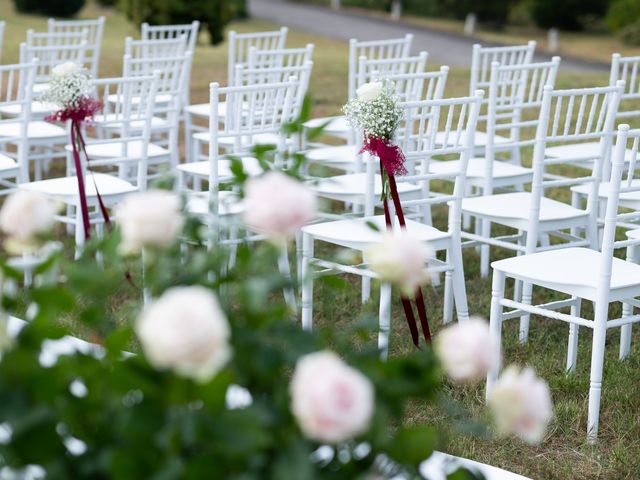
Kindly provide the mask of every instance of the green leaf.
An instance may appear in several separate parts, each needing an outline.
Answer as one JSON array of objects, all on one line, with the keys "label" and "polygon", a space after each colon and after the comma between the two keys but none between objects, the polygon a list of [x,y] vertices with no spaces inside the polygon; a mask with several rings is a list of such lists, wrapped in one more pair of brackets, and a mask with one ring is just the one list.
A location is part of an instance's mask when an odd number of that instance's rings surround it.
[{"label": "green leaf", "polygon": [[400,429],[396,435],[389,453],[394,460],[407,465],[416,465],[423,461],[431,455],[435,447],[437,439],[437,432],[432,426],[413,426],[411,427],[404,427]]}]

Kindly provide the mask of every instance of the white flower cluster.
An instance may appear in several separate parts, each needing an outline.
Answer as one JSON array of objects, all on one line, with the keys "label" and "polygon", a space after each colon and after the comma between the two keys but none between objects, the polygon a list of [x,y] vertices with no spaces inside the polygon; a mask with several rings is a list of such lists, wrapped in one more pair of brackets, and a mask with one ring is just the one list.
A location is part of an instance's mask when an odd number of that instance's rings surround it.
[{"label": "white flower cluster", "polygon": [[364,131],[367,136],[383,139],[391,140],[402,118],[403,112],[394,93],[394,83],[388,82],[372,82],[362,85],[357,91],[357,96],[346,104],[342,109],[349,123],[353,127]]},{"label": "white flower cluster", "polygon": [[67,62],[53,67],[51,78],[49,82],[49,88],[40,96],[40,101],[57,105],[61,109],[71,108],[76,106],[81,98],[90,94],[91,89],[90,80],[90,76],[87,70],[73,62]]}]

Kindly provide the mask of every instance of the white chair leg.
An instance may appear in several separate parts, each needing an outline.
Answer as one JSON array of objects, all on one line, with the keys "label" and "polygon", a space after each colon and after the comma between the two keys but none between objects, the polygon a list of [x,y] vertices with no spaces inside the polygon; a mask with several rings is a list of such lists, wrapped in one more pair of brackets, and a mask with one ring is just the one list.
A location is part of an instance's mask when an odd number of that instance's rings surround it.
[{"label": "white chair leg", "polygon": [[312,330],[313,321],[312,317],[313,313],[313,283],[314,279],[310,267],[310,261],[313,256],[314,242],[312,236],[303,233],[302,242],[303,246],[301,276],[302,274],[302,289],[301,300],[302,306],[301,318],[302,328],[306,330]]},{"label": "white chair leg", "polygon": [[192,126],[191,115],[185,112],[184,117],[184,127],[185,145],[185,149],[186,163],[193,162],[193,156],[192,133]]},{"label": "white chair leg", "polygon": [[450,248],[451,262],[455,269],[451,273],[451,279],[453,294],[455,302],[456,312],[458,322],[468,321],[469,317],[469,313],[467,299],[462,254],[460,245]]},{"label": "white chair leg", "polygon": [[302,283],[302,233],[300,230],[296,232],[295,237],[296,261],[296,273],[299,285],[303,284]]},{"label": "white chair leg", "polygon": [[608,302],[601,301],[597,301],[594,306],[595,311],[591,365],[587,432],[589,443],[595,442],[598,432],[600,403],[601,403],[602,378],[604,362],[605,345],[606,335],[606,324],[608,313]]},{"label": "white chair leg", "polygon": [[452,283],[452,272],[450,271],[445,272],[444,290],[443,313],[443,324],[448,324],[452,322],[453,318],[453,303],[454,303]]},{"label": "white chair leg", "polygon": [[238,237],[238,225],[230,225],[228,230],[229,248],[228,269],[231,270],[235,265],[237,258],[238,245],[237,241]]},{"label": "white chair leg", "polygon": [[75,209],[75,258],[78,259],[81,255],[85,239],[85,233],[81,210],[78,206]]},{"label": "white chair leg", "polygon": [[[503,272],[494,269],[492,284],[492,294],[490,316],[490,334],[498,346],[499,350],[501,350],[502,319],[503,309],[501,302],[504,297],[505,281],[505,276]],[[488,398],[498,378],[500,369],[500,364],[496,362],[489,371],[487,375],[486,392],[485,391],[486,398]]]},{"label": "white chair leg", "polygon": [[[290,264],[288,256],[287,246],[284,244],[278,259],[278,265],[280,274],[288,280],[292,281]],[[294,290],[291,285],[284,289],[284,294],[285,302],[289,308],[293,312],[297,312],[297,308],[295,294]]]},{"label": "white chair leg", "polygon": [[[566,369],[567,373],[574,373],[576,368],[579,334],[579,325],[574,323],[570,323],[569,328],[569,334],[567,356]],[[579,317],[581,313],[581,299],[576,297],[571,298],[575,303],[571,306],[571,310],[570,312],[571,316],[575,316]]]},{"label": "white chair leg", "polygon": [[[370,298],[371,294],[371,278],[364,275],[361,279],[361,301],[364,305]],[[363,259],[364,263],[368,263],[365,254],[363,253]]]},{"label": "white chair leg", "polygon": [[379,321],[378,343],[381,359],[385,361],[388,357],[388,351],[389,337],[391,318],[391,309],[392,289],[391,285],[387,283],[382,283],[380,289]]},{"label": "white chair leg", "polygon": [[[529,328],[530,320],[530,315],[528,313],[520,317],[519,334],[519,342],[523,344],[528,341]],[[522,303],[527,305],[531,305],[532,299],[532,294],[533,286],[531,283],[523,282],[522,291]]]},{"label": "white chair leg", "polygon": [[[489,273],[490,253],[490,247],[487,243],[480,246],[481,264],[481,277],[484,278],[488,277]],[[485,219],[481,221],[481,235],[485,238],[490,238],[491,232],[491,222]]]},{"label": "white chair leg", "polygon": [[[629,356],[631,346],[632,324],[628,324],[621,327],[620,344],[619,359],[623,360]],[[632,245],[627,248],[627,261],[637,263],[636,252],[636,247]],[[633,316],[633,306],[627,303],[623,303],[622,316],[625,317]]]}]

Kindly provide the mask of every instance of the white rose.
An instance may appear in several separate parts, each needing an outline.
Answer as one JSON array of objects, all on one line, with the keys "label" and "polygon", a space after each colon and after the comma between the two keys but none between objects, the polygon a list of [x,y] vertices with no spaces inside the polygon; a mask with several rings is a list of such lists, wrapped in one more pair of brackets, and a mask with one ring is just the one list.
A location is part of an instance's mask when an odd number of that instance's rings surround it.
[{"label": "white rose", "polygon": [[364,84],[356,90],[357,99],[366,102],[375,100],[383,91],[383,82],[370,82]]},{"label": "white rose", "polygon": [[466,321],[448,327],[439,333],[436,338],[434,347],[447,375],[454,381],[463,382],[475,382],[486,376],[487,372],[499,362],[499,351],[497,343],[490,335],[488,325],[485,320],[478,317],[473,317]]},{"label": "white rose", "polygon": [[275,239],[283,239],[293,234],[303,226],[313,220],[317,214],[317,201],[314,192],[306,186],[286,175],[279,172],[270,172],[258,178],[250,179],[247,183],[245,193],[244,220],[247,225]]},{"label": "white rose", "polygon": [[553,416],[553,408],[549,388],[546,382],[537,377],[532,369],[528,368],[521,371],[514,365],[506,369],[494,386],[489,396],[488,401],[498,432],[502,434],[514,434],[530,444],[535,444],[542,441],[547,427]]},{"label": "white rose", "polygon": [[56,77],[63,78],[75,74],[80,68],[76,63],[71,61],[66,62],[61,64],[56,65],[52,70],[52,74]]},{"label": "white rose", "polygon": [[350,439],[366,431],[369,426],[374,406],[374,390],[370,380],[361,373],[346,364],[332,352],[323,351],[306,355],[298,360],[290,386],[292,401],[292,412],[305,436],[321,442],[336,443]]},{"label": "white rose", "polygon": [[428,282],[429,278],[425,265],[429,254],[428,248],[421,242],[406,232],[402,231],[392,234],[386,231],[383,235],[382,241],[369,247],[366,253],[366,257],[372,270],[380,275],[381,280],[395,284],[407,295],[412,295],[418,287]]},{"label": "white rose", "polygon": [[162,190],[150,190],[146,192],[131,194],[125,198],[118,208],[116,218],[121,230],[122,237],[121,250],[124,254],[138,253],[145,247],[167,247],[175,241],[183,225],[183,218],[180,211],[180,202],[179,197],[170,192]]},{"label": "white rose", "polygon": [[26,252],[32,250],[37,246],[36,237],[49,231],[55,222],[56,206],[51,200],[40,194],[25,190],[20,190],[7,198],[0,212],[0,228],[9,238],[6,246],[14,253]]},{"label": "white rose", "polygon": [[136,324],[136,332],[141,342],[145,354],[150,364],[161,369],[170,368],[180,375],[204,382],[214,377],[216,373],[224,367],[231,357],[232,351],[229,343],[230,329],[226,316],[220,307],[217,298],[212,291],[200,286],[176,287],[170,289],[143,311]]}]

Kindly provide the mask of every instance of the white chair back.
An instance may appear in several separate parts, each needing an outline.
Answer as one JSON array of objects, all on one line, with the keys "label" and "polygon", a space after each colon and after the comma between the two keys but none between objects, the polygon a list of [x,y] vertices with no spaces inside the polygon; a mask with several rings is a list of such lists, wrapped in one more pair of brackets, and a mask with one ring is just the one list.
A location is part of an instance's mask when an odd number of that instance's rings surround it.
[{"label": "white chair back", "polygon": [[257,50],[256,47],[250,47],[249,56],[247,63],[248,69],[263,68],[292,67],[301,66],[307,62],[312,60],[314,44],[307,44],[306,47],[300,48],[265,50]]},{"label": "white chair back", "polygon": [[[493,190],[493,167],[497,151],[514,150],[520,151],[524,147],[535,145],[535,132],[527,136],[528,131],[534,132],[538,124],[545,86],[554,87],[560,63],[560,57],[553,57],[550,62],[520,64],[503,66],[496,62],[492,63],[488,92],[487,115],[481,115],[480,120],[486,122],[487,141],[485,148],[485,183],[483,189],[483,195],[491,194]],[[496,145],[495,140],[497,134],[508,140]]]},{"label": "white chair back", "polygon": [[125,38],[125,54],[133,58],[161,58],[176,57],[184,55],[187,51],[186,44],[186,36],[184,35],[177,38],[146,40],[148,39],[135,40],[131,37]]},{"label": "white chair back", "polygon": [[141,40],[155,40],[182,39],[185,43],[185,50],[195,52],[198,37],[200,22],[195,19],[192,23],[188,24],[162,25],[150,25],[144,22],[141,26]]},{"label": "white chair back", "polygon": [[[219,191],[218,162],[220,156],[219,137],[233,138],[234,146],[227,152],[231,154],[240,154],[249,150],[254,145],[253,136],[264,134],[277,134],[280,140],[276,148],[280,151],[284,150],[286,138],[281,127],[295,118],[292,109],[298,81],[292,77],[288,82],[228,87],[222,88],[216,83],[210,84],[209,162],[210,167],[209,178],[209,201],[214,217],[218,215],[218,195]],[[219,106],[222,102],[226,103],[228,111],[233,113],[223,117],[218,114]]]},{"label": "white chair back", "polygon": [[272,50],[280,50],[284,49],[288,32],[288,27],[282,27],[276,31],[245,33],[238,33],[234,31],[230,31],[228,35],[229,46],[228,49],[228,85],[234,85],[235,81],[234,77],[236,65],[248,62],[249,58],[250,49],[254,48],[259,51]]},{"label": "white chair back", "polygon": [[28,152],[28,138],[27,131],[30,118],[34,84],[37,65],[37,59],[33,59],[30,63],[25,63],[9,65],[0,65],[0,108],[11,108],[18,112],[17,116],[9,118],[0,118],[0,131],[4,131],[4,125],[10,124],[14,127],[17,121],[21,127],[12,135],[3,134],[0,138],[0,146],[9,143],[17,146],[15,154],[2,147],[3,155],[14,157],[20,169],[19,182],[27,182],[29,177]]},{"label": "white chair back", "polygon": [[[566,238],[570,241],[562,246],[589,244],[593,246],[597,239],[598,192],[603,170],[603,164],[607,163],[611,149],[616,114],[624,86],[623,82],[619,82],[617,86],[564,90],[555,90],[550,86],[545,85],[533,156],[533,178],[528,231],[526,248],[527,254],[536,251],[540,230],[540,217],[541,203],[547,189],[569,187],[575,185],[589,184],[590,188],[585,211],[589,219],[587,226],[586,239]],[[586,160],[593,161],[593,167],[590,175],[575,178],[545,179],[545,172],[547,167],[561,163],[581,162]],[[545,152],[547,148],[561,144],[592,143],[596,141],[599,145],[597,152],[591,152],[586,159],[584,155],[574,158],[546,158]],[[563,229],[562,225],[556,225],[553,230]],[[558,248],[556,244],[550,248]]]},{"label": "white chair back", "polygon": [[87,29],[80,32],[58,33],[42,33],[29,30],[27,33],[27,42],[20,45],[20,63],[29,63],[34,59],[38,59],[35,81],[35,85],[48,83],[53,68],[62,63],[69,62],[73,62],[84,67],[87,56],[88,46],[87,40],[88,36]]},{"label": "white chair back", "polygon": [[359,41],[353,38],[349,42],[349,64],[348,87],[348,99],[354,98],[357,87],[357,82],[360,77],[360,57],[364,56],[369,60],[374,60],[395,59],[404,58],[409,56],[413,39],[413,34],[407,34],[405,37],[392,39],[369,41]]},{"label": "white chair back", "polygon": [[74,33],[87,31],[87,49],[85,62],[93,78],[98,78],[98,72],[100,57],[101,46],[104,32],[105,21],[105,17],[102,16],[96,19],[78,20],[58,20],[53,18],[49,18],[48,23],[48,33],[61,34]]},{"label": "white chair back", "polygon": [[159,79],[159,75],[97,79],[92,81],[97,97],[103,104],[103,109],[95,117],[96,123],[117,132],[117,136],[110,138],[87,138],[87,145],[107,145],[114,142],[121,147],[119,153],[106,159],[100,158],[88,158],[86,163],[90,167],[112,168],[119,171],[124,167],[128,169],[135,169],[135,184],[141,190],[145,190],[147,182],[148,156],[148,148],[151,131],[151,123]]},{"label": "white chair back", "polygon": [[532,62],[536,46],[536,41],[530,41],[525,45],[506,46],[494,47],[484,47],[479,44],[473,45],[471,69],[470,86],[469,90],[471,95],[478,89],[488,89],[490,81],[491,65],[496,62],[503,66],[523,65]]},{"label": "white chair back", "polygon": [[612,63],[610,77],[610,85],[613,86],[620,80],[625,81],[625,88],[621,98],[621,108],[618,112],[618,118],[624,119],[640,115],[640,108],[638,104],[640,100],[640,56],[624,57],[616,53],[612,57]]},{"label": "white chair back", "polygon": [[358,76],[356,84],[356,89],[365,83],[395,75],[401,75],[405,74],[410,75],[417,74],[421,74],[425,72],[428,58],[428,53],[424,51],[417,56],[413,56],[397,58],[372,59],[362,56],[359,59]]}]

